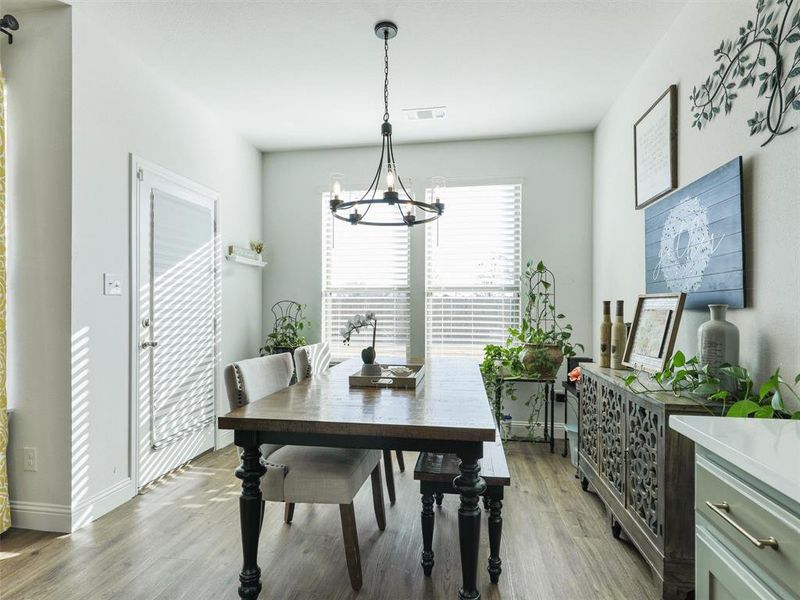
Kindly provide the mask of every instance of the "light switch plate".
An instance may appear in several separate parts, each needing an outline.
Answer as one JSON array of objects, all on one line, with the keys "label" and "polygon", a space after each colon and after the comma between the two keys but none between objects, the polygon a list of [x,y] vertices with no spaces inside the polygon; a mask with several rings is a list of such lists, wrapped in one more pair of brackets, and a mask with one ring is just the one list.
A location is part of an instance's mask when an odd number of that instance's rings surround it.
[{"label": "light switch plate", "polygon": [[122,295],[121,279],[121,275],[110,273],[103,273],[104,291],[104,295],[109,296],[118,296]]}]

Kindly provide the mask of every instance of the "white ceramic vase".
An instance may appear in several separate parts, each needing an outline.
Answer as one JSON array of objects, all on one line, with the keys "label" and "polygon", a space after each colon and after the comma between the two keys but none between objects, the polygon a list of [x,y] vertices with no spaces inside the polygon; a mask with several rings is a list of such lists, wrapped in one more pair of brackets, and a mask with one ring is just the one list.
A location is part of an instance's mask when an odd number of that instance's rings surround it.
[{"label": "white ceramic vase", "polygon": [[701,324],[698,330],[698,354],[701,365],[709,365],[709,371],[717,376],[719,367],[724,363],[738,365],[739,359],[739,332],[737,327],[726,320],[727,304],[709,304],[711,319]]}]

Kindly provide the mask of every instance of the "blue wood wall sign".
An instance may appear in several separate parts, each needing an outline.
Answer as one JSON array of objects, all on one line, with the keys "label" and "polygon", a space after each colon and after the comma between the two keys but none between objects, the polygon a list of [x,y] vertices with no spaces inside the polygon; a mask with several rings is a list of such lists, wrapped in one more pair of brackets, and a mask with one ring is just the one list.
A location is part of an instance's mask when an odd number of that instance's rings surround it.
[{"label": "blue wood wall sign", "polygon": [[728,304],[732,308],[745,308],[745,272],[742,201],[742,159],[738,157],[694,182],[676,191],[645,210],[646,293],[685,292],[687,296],[685,304],[686,309],[703,309],[714,303]]}]

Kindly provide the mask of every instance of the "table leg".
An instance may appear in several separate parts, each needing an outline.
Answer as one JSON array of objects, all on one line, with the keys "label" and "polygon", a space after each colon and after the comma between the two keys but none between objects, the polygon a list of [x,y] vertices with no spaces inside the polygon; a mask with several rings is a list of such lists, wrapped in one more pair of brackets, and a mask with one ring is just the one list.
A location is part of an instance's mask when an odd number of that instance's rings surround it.
[{"label": "table leg", "polygon": [[458,455],[461,461],[459,469],[460,475],[455,478],[453,484],[455,489],[460,493],[459,524],[459,535],[462,571],[462,587],[459,591],[459,600],[478,600],[481,596],[476,586],[478,557],[480,540],[481,511],[478,505],[479,497],[486,489],[486,483],[480,476],[480,466],[479,461],[482,456],[482,443],[475,447],[459,451]]},{"label": "table leg", "polygon": [[547,443],[549,439],[548,433],[549,421],[549,384],[544,384],[545,388],[544,395],[545,393],[545,400],[544,404],[545,410],[545,415],[543,427],[544,433],[544,442]]},{"label": "table leg", "polygon": [[501,566],[502,562],[499,554],[502,530],[502,495],[495,492],[490,497],[489,502],[490,506],[489,529],[490,555],[488,561],[488,570],[491,582],[497,584],[502,570]]},{"label": "table leg", "polygon": [[553,455],[555,446],[554,425],[555,401],[555,385],[550,383],[550,393],[549,397],[550,407],[550,451]]},{"label": "table leg", "polygon": [[434,495],[429,493],[422,493],[422,508],[421,519],[423,538],[423,549],[421,557],[421,563],[425,576],[430,576],[434,565],[434,555],[432,547],[435,514],[433,509],[434,499]]},{"label": "table leg", "polygon": [[565,389],[563,394],[564,402],[564,448],[562,453],[562,457],[566,457],[568,453],[568,437],[566,427],[567,422],[568,418],[568,400],[569,396]]},{"label": "table leg", "polygon": [[267,469],[260,461],[261,456],[260,449],[255,436],[251,436],[253,441],[242,447],[241,463],[235,474],[242,482],[242,490],[239,503],[243,559],[243,565],[239,576],[240,584],[238,590],[240,598],[253,599],[258,597],[262,587],[260,579],[261,571],[257,562],[258,545],[262,513],[262,497],[260,489],[260,478]]}]

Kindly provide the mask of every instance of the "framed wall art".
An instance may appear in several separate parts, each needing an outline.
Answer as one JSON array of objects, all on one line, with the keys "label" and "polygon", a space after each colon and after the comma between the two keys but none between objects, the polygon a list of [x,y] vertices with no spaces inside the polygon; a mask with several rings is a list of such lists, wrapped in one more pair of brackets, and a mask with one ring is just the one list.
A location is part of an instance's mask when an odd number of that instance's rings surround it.
[{"label": "framed wall art", "polygon": [[647,293],[685,292],[687,296],[685,308],[705,310],[708,304],[726,304],[731,308],[745,308],[745,249],[744,240],[742,159],[738,157],[692,183],[681,188],[645,210],[645,261]]},{"label": "framed wall art", "polygon": [[623,365],[635,369],[653,373],[663,370],[667,360],[671,357],[681,318],[686,295],[685,293],[675,294],[647,294],[639,296],[635,313],[623,358]]},{"label": "framed wall art", "polygon": [[634,125],[635,208],[638,210],[657,200],[677,187],[677,85],[671,85],[655,102]]}]

